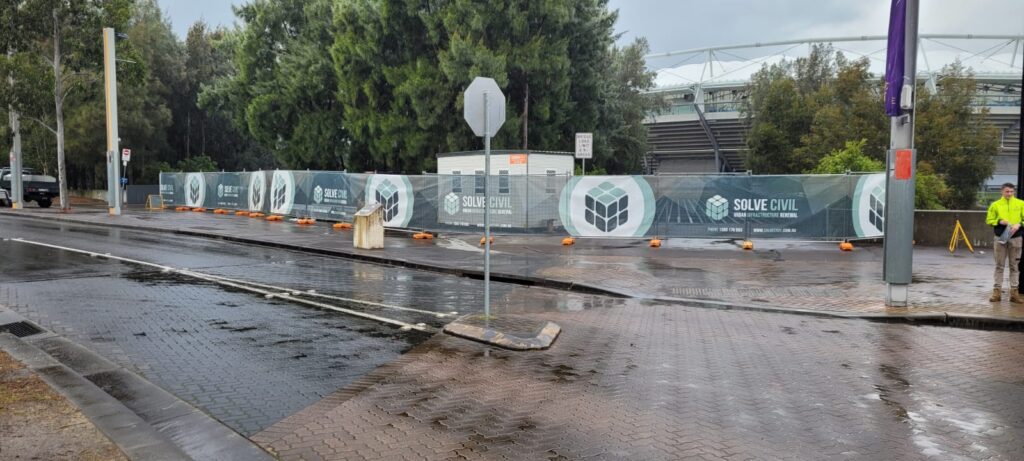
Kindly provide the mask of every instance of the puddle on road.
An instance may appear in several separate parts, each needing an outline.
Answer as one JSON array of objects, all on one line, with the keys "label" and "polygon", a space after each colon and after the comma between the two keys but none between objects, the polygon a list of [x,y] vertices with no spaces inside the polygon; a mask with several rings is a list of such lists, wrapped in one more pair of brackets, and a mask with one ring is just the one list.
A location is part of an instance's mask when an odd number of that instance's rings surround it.
[{"label": "puddle on road", "polygon": [[899,395],[906,395],[906,389],[912,386],[902,375],[899,369],[890,365],[883,364],[879,366],[879,370],[886,379],[891,383],[887,385],[875,385],[873,386],[878,393],[878,397],[890,410],[899,421],[905,423],[913,423],[906,408],[899,402],[895,399]]}]

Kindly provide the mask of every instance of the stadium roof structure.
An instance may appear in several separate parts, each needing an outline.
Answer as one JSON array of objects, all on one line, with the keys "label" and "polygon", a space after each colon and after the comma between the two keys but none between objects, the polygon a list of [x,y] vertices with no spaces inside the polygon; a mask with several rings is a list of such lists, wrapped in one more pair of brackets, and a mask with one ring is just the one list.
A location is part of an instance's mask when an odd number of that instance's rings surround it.
[{"label": "stadium roof structure", "polygon": [[[868,58],[870,72],[880,80],[884,75],[887,35],[827,37],[710,47],[649,54],[645,57],[648,68],[656,71],[655,88],[649,92],[663,94],[669,104],[669,110],[651,116],[648,120],[650,152],[645,160],[647,173],[707,173],[745,170],[745,128],[739,112],[751,77],[764,66],[806,57],[814,45],[827,43],[850,60]],[[1001,131],[1001,157],[1016,156],[1021,127],[1019,120],[1024,60],[1024,35],[928,34],[921,34],[918,40],[917,79],[933,90],[939,85],[943,67],[958,61],[973,74],[979,85],[975,105],[989,108],[990,119]],[[1016,171],[1016,159],[997,158],[997,175],[1012,167]]]},{"label": "stadium roof structure", "polygon": [[[796,59],[807,55],[812,45],[829,44],[850,59],[868,58],[871,73],[880,78],[884,75],[887,35],[811,38],[783,41],[723,46],[647,54],[648,67],[655,69],[657,73],[655,92],[669,91],[676,88],[688,88],[695,85],[714,86],[733,86],[746,83],[763,66]],[[1020,85],[1024,35],[921,34],[918,43],[918,78],[928,79],[938,74],[942,67],[959,59],[964,66],[972,70],[978,79],[987,80],[995,79],[1016,81]]]}]

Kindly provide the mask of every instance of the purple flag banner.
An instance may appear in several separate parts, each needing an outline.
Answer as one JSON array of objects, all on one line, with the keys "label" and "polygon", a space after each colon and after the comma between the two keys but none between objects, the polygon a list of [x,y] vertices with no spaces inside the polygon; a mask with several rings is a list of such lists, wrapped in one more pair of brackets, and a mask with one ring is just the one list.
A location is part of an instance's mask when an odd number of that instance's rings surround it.
[{"label": "purple flag banner", "polygon": [[892,0],[889,25],[885,79],[885,106],[886,114],[892,117],[900,116],[900,99],[904,76],[905,44],[906,0]]}]

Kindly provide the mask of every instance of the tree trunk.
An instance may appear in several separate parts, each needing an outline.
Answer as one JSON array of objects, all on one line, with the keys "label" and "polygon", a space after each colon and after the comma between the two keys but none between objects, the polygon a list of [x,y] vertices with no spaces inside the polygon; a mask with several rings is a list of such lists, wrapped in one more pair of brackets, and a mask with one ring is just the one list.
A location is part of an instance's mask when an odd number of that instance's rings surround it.
[{"label": "tree trunk", "polygon": [[68,195],[66,166],[64,148],[64,123],[62,109],[64,97],[63,90],[60,43],[61,44],[60,24],[58,10],[53,9],[53,45],[54,49],[53,66],[55,81],[54,92],[57,148],[58,174],[60,197],[60,211],[66,211],[70,209]]},{"label": "tree trunk", "polygon": [[523,149],[526,150],[528,149],[528,125],[529,103],[529,83],[526,81],[525,88],[524,103],[523,107],[522,120],[522,127]]},{"label": "tree trunk", "polygon": [[189,159],[191,156],[191,123],[191,111],[187,111],[186,116],[186,134],[185,138],[186,150],[186,159]]},{"label": "tree trunk", "polygon": [[201,156],[207,156],[206,149],[206,117],[202,114],[200,114],[200,118],[201,138],[202,139],[201,144]]}]

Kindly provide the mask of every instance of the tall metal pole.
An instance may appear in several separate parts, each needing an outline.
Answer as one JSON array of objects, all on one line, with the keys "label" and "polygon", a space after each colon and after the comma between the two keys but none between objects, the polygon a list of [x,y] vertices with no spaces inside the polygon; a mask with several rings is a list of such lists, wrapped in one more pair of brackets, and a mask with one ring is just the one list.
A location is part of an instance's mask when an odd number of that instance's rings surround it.
[{"label": "tall metal pole", "polygon": [[484,173],[485,205],[484,227],[485,233],[484,237],[485,241],[484,298],[485,319],[490,320],[490,256],[491,244],[490,221],[490,195],[489,187],[490,165],[490,149],[491,133],[489,111],[489,93],[484,91],[484,120],[485,134],[484,138],[485,146],[485,169]]},{"label": "tall metal pole", "polygon": [[108,210],[110,215],[121,215],[121,201],[119,143],[117,112],[117,91],[115,45],[115,33],[113,28],[103,28],[104,59],[104,74],[106,101],[108,183]]},{"label": "tall metal pole", "polygon": [[[20,209],[24,207],[23,187],[22,176],[22,155],[20,129],[20,115],[11,104],[8,106],[9,116],[9,125],[13,136],[12,149],[10,155],[11,193],[12,209]],[[8,75],[8,84],[13,90],[14,84],[14,80],[13,75]],[[8,57],[11,57],[13,53],[8,49]]]},{"label": "tall metal pole", "polygon": [[24,207],[22,172],[22,152],[20,130],[20,122],[19,113],[9,106],[9,115],[10,127],[13,133],[13,141],[12,150],[10,156],[10,166],[11,170],[10,174],[12,209],[20,209]]},{"label": "tall metal pole", "polygon": [[918,0],[906,0],[904,39],[904,59],[902,89],[900,100],[901,114],[891,117],[891,144],[887,161],[886,202],[884,223],[883,274],[887,286],[885,302],[887,306],[899,307],[908,306],[908,290],[912,277],[914,197],[916,154],[913,149],[914,140],[917,42],[918,38]]}]

